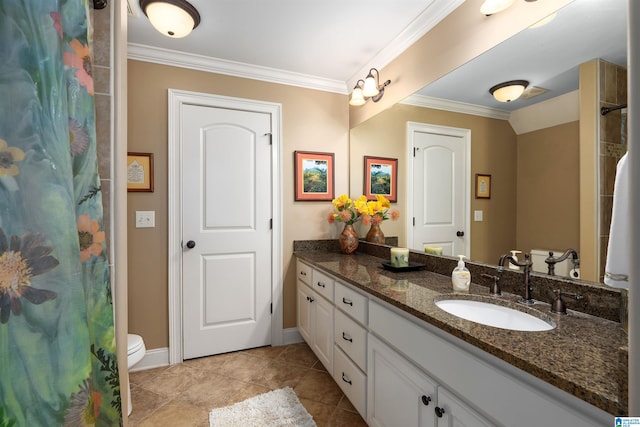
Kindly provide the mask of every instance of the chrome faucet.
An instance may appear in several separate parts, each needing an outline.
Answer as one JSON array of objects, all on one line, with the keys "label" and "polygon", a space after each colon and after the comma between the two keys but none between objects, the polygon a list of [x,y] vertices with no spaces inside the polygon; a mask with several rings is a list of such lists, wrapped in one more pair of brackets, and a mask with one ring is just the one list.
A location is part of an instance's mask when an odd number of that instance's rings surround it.
[{"label": "chrome faucet", "polygon": [[531,305],[535,302],[534,301],[531,295],[532,290],[530,284],[530,273],[532,265],[532,262],[530,258],[530,254],[524,254],[524,261],[516,261],[511,255],[505,254],[500,257],[497,269],[498,272],[502,272],[504,269],[504,265],[507,260],[510,263],[523,269],[524,283],[524,288],[522,297],[519,302],[524,304]]},{"label": "chrome faucet", "polygon": [[549,251],[549,257],[545,258],[545,262],[548,266],[548,275],[555,275],[555,264],[563,261],[567,259],[571,254],[572,258],[573,268],[577,268],[580,264],[580,259],[579,261],[577,250],[570,248],[563,254],[559,258],[554,258],[553,251]]}]

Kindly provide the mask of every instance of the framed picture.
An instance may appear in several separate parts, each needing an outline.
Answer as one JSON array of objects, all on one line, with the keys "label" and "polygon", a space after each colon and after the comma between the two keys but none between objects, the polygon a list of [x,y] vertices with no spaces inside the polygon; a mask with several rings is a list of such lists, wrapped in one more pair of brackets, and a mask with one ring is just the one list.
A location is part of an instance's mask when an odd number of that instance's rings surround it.
[{"label": "framed picture", "polygon": [[154,192],[153,154],[151,153],[127,152],[127,191],[132,192]]},{"label": "framed picture", "polygon": [[381,195],[385,197],[391,202],[397,202],[397,169],[398,159],[390,158],[364,156],[364,195],[370,200],[375,200],[377,195]]},{"label": "framed picture", "polygon": [[491,195],[491,175],[481,174],[476,174],[475,193],[475,198],[480,199],[490,199]]},{"label": "framed picture", "polygon": [[310,152],[294,151],[295,171],[295,201],[330,201],[334,199],[334,153]]}]

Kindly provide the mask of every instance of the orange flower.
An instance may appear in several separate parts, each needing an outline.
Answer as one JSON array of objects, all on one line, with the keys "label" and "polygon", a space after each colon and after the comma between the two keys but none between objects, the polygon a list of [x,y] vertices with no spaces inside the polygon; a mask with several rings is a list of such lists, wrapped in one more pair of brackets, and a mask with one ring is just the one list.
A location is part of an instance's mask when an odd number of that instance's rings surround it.
[{"label": "orange flower", "polygon": [[330,224],[333,224],[335,221],[335,217],[333,213],[329,213],[328,217],[327,219]]},{"label": "orange flower", "polygon": [[70,42],[69,46],[73,49],[73,53],[69,52],[64,53],[64,64],[75,69],[75,75],[81,85],[85,87],[90,96],[94,94],[92,71],[92,65],[91,52],[88,45],[84,45],[76,39],[75,39]]},{"label": "orange flower", "polygon": [[391,219],[395,221],[396,220],[399,218],[400,214],[401,213],[397,210],[395,209],[391,211]]},{"label": "orange flower", "polygon": [[89,259],[92,255],[97,256],[101,254],[103,249],[102,245],[105,241],[105,231],[99,231],[100,226],[97,220],[91,220],[89,214],[83,214],[79,216],[77,224],[80,248],[80,258],[83,263]]}]

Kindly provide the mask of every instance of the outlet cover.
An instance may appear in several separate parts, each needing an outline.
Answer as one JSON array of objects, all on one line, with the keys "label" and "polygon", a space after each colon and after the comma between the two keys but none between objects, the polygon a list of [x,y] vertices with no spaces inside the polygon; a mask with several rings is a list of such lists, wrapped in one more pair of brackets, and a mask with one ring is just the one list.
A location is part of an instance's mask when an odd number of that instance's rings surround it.
[{"label": "outlet cover", "polygon": [[136,225],[136,228],[151,228],[155,227],[155,211],[136,211],[136,217],[135,221]]}]

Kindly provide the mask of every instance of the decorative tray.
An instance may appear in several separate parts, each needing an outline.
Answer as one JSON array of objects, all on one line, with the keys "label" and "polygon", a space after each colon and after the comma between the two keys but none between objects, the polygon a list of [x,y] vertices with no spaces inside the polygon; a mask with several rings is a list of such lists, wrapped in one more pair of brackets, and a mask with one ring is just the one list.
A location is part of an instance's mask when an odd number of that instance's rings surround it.
[{"label": "decorative tray", "polygon": [[413,271],[422,269],[426,266],[425,265],[417,263],[409,262],[409,265],[405,267],[398,267],[394,266],[389,262],[382,262],[383,268],[394,272]]}]

